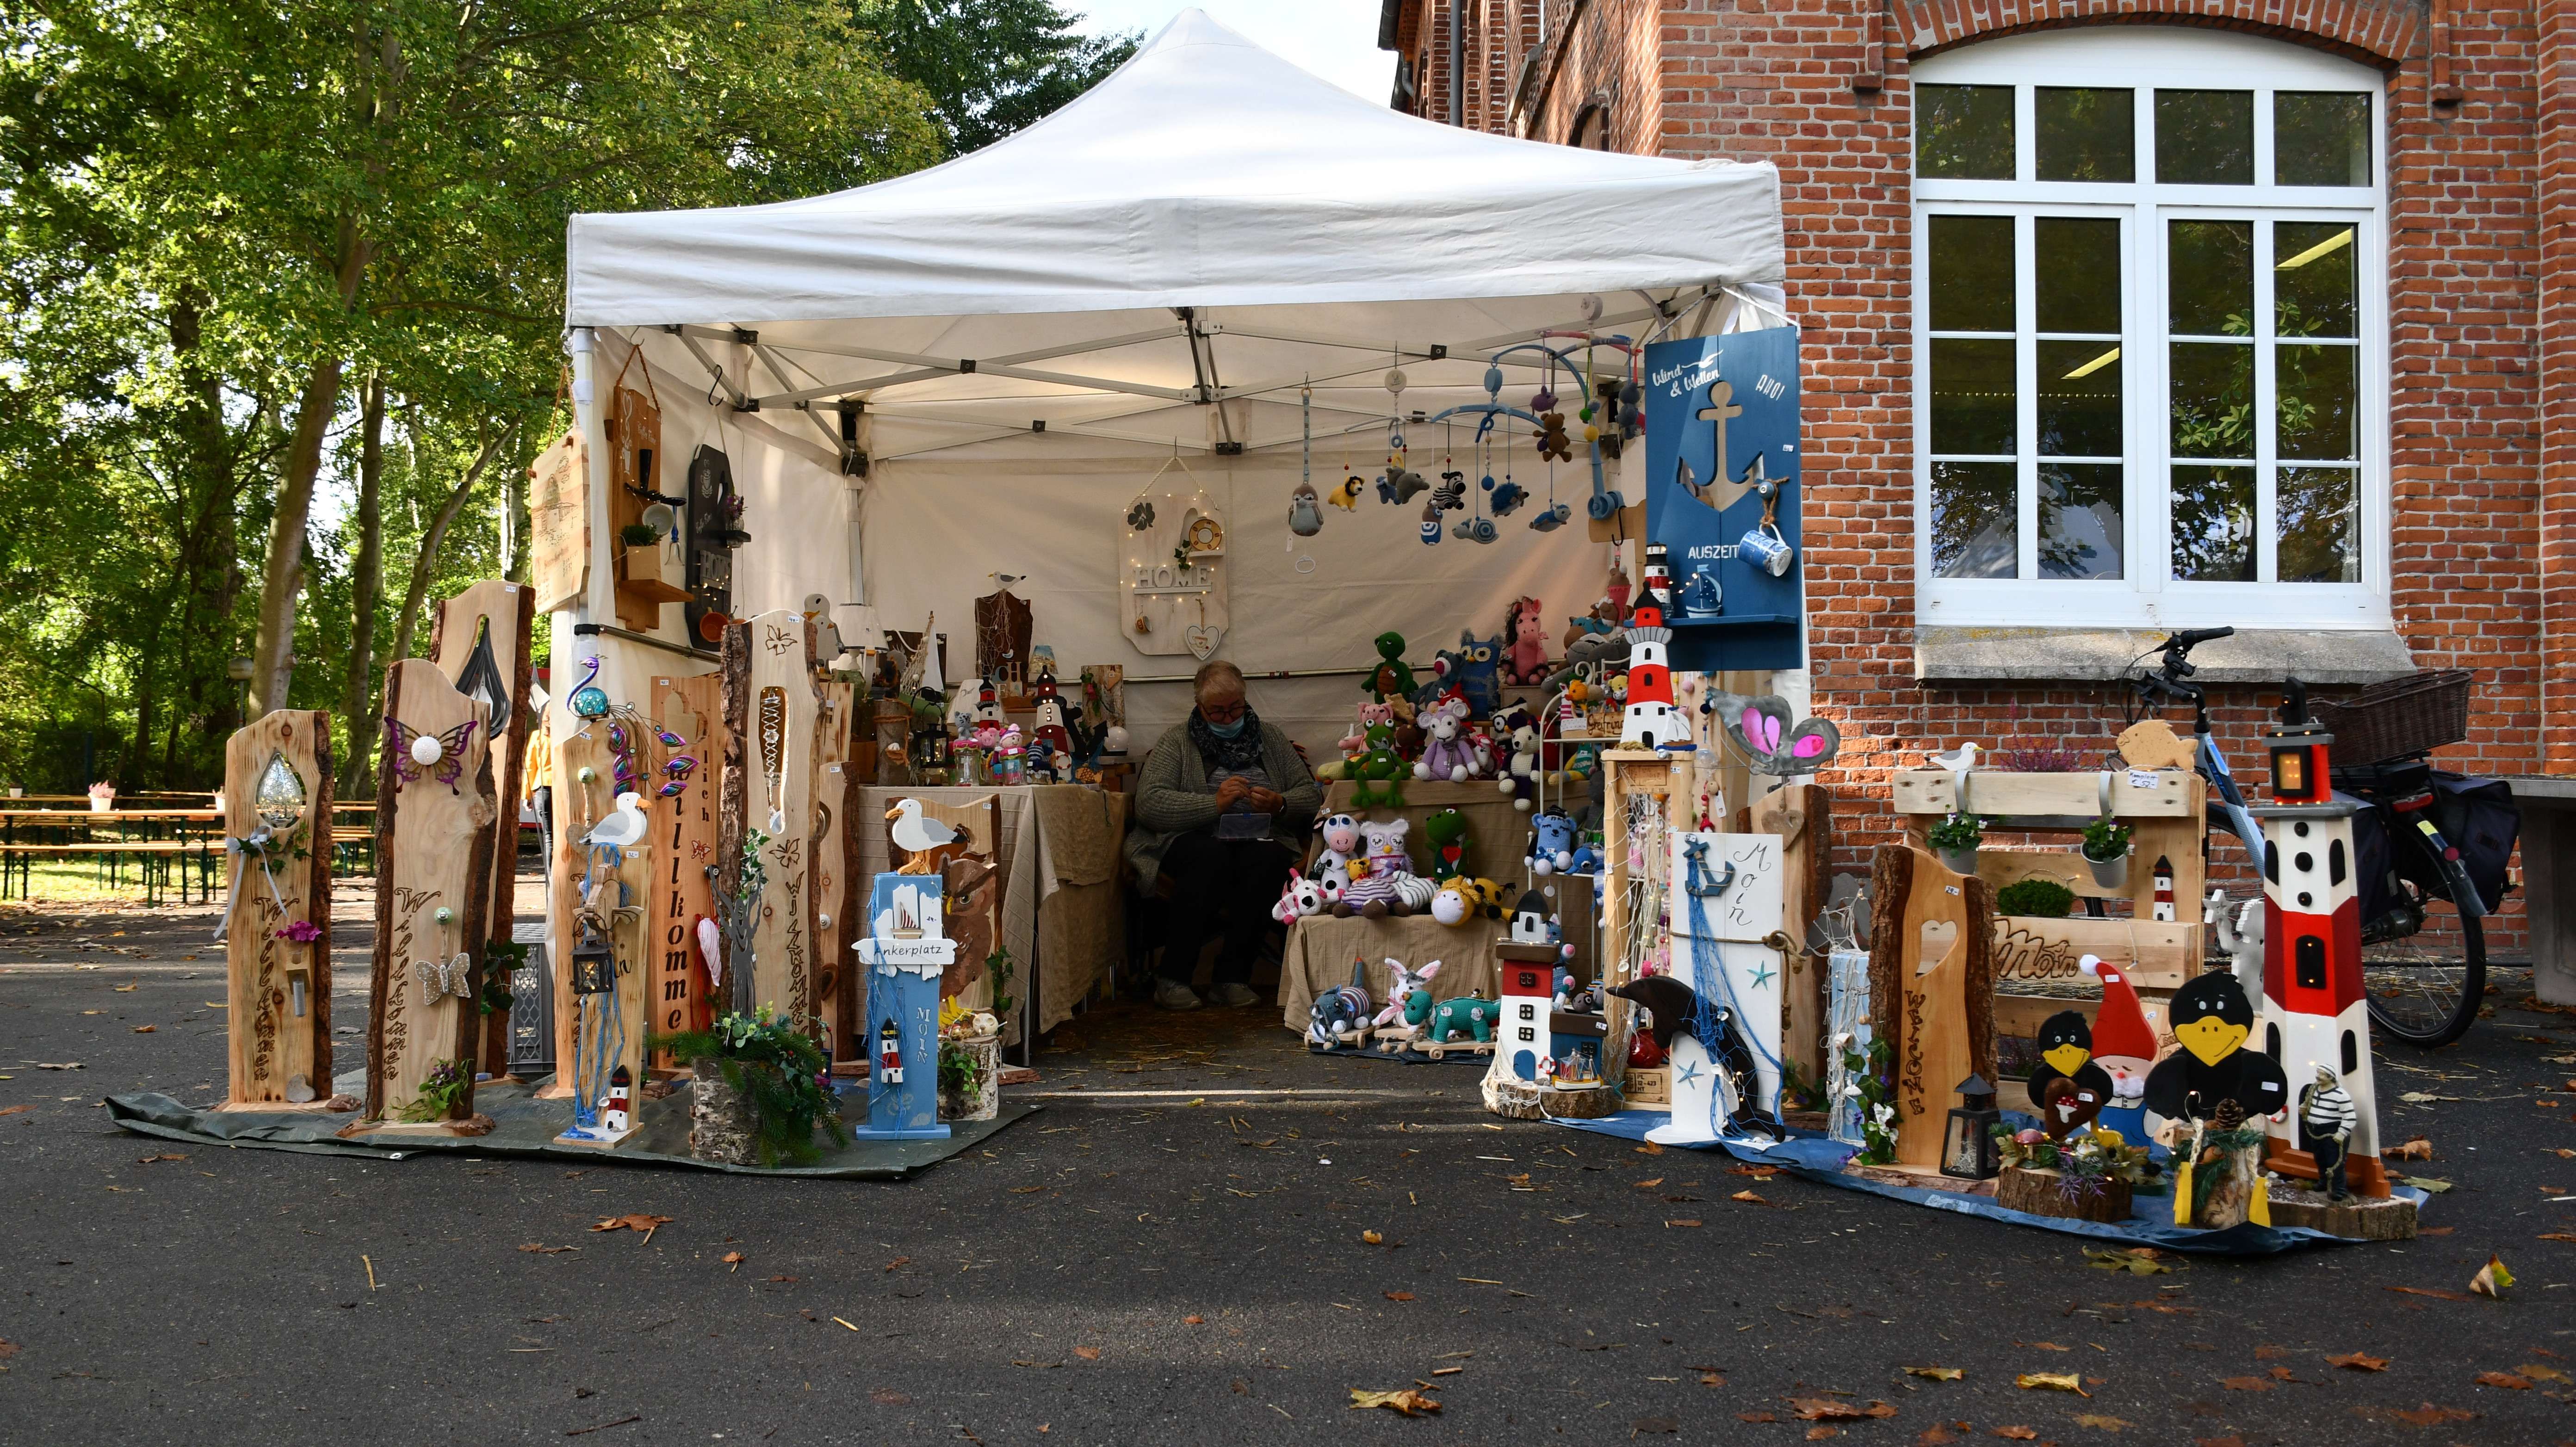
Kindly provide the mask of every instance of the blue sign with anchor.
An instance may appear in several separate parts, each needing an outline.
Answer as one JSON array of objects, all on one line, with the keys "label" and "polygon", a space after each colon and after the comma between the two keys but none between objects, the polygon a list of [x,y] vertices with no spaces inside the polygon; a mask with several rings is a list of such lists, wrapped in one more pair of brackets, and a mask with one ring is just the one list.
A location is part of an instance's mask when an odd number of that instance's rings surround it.
[{"label": "blue sign with anchor", "polygon": [[1704,672],[1798,668],[1803,662],[1803,558],[1801,554],[1798,342],[1795,328],[1778,328],[1658,343],[1644,349],[1645,485],[1649,540],[1666,546],[1676,594],[1668,661],[1674,669]]}]

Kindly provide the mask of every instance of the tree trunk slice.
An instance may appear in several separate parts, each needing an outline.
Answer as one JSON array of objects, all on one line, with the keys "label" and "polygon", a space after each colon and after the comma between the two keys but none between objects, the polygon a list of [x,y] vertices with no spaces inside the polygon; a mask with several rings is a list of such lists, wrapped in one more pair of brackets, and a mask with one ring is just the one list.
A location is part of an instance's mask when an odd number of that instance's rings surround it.
[{"label": "tree trunk slice", "polygon": [[[535,592],[525,585],[496,579],[479,582],[437,605],[433,617],[429,656],[452,685],[458,684],[488,624],[492,658],[507,696],[508,708],[492,719],[496,814],[487,936],[509,943],[516,920],[515,895],[519,800],[527,793],[523,776],[528,729],[542,718],[528,706],[531,677],[530,648]],[[485,1018],[479,1057],[496,1065],[495,1078],[504,1077],[509,1059],[510,1015],[497,1012]]]}]

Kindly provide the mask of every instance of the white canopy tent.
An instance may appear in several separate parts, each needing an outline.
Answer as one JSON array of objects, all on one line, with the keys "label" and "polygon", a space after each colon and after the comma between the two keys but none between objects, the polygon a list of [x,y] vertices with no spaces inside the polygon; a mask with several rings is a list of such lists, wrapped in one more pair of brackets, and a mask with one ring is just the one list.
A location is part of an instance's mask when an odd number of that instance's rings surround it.
[{"label": "white canopy tent", "polygon": [[[1126,501],[1163,469],[1230,508],[1235,628],[1222,652],[1253,672],[1361,666],[1380,628],[1406,630],[1423,658],[1468,619],[1489,635],[1520,593],[1578,613],[1598,594],[1602,560],[1581,529],[1592,480],[1582,458],[1550,479],[1577,523],[1541,536],[1506,518],[1497,544],[1421,547],[1413,508],[1330,511],[1321,537],[1291,540],[1280,520],[1310,435],[1316,487],[1383,466],[1389,420],[1484,401],[1489,353],[1545,334],[1580,349],[1585,332],[1641,339],[1752,324],[1748,301],[1777,321],[1784,260],[1777,177],[1770,165],[1614,155],[1469,132],[1397,114],[1348,94],[1188,10],[1095,90],[1025,132],[935,169],[832,195],[760,207],[573,218],[567,311],[596,502],[607,490],[599,392],[617,373],[659,389],[668,466],[684,465],[692,436],[726,446],[748,504],[734,595],[738,614],[831,596],[845,630],[913,626],[933,607],[954,641],[970,637],[968,600],[1014,572],[1062,666],[1121,661],[1133,675],[1185,674],[1194,662],[1133,652],[1120,591]],[[1256,692],[1256,704],[1316,743],[1349,716],[1345,679],[1324,690]],[[1452,449],[1472,476],[1467,427],[1413,425],[1408,440],[1420,471]],[[1504,401],[1518,406],[1550,376],[1548,357],[1526,350],[1505,360]],[[610,540],[595,528],[588,619],[609,621]],[[673,660],[603,646],[611,690]],[[1526,435],[1507,439],[1495,465],[1546,496]],[[1140,744],[1187,705],[1131,699]],[[561,614],[557,657],[587,652]],[[1399,398],[1384,385],[1392,366],[1409,379]]]}]

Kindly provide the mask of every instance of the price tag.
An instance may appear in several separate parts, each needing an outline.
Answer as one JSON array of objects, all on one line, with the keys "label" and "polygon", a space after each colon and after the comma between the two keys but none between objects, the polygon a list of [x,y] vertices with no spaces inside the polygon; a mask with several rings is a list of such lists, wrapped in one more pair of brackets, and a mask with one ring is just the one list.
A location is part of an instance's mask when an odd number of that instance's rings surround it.
[{"label": "price tag", "polygon": [[2159,774],[2153,770],[2133,769],[2128,770],[2128,785],[2134,789],[2153,790],[2159,786]]}]

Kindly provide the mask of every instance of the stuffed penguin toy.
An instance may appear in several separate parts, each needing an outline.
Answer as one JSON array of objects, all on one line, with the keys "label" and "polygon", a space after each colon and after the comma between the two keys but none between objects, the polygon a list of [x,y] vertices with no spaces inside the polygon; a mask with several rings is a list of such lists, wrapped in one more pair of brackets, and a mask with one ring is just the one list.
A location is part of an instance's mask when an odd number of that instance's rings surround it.
[{"label": "stuffed penguin toy", "polygon": [[2061,1140],[2092,1121],[2113,1098],[2114,1085],[2107,1071],[2092,1062],[2092,1035],[2082,1013],[2070,1010],[2051,1016],[2042,1024],[2037,1039],[2041,1059],[2031,1069],[2026,1088],[2043,1128],[2052,1139]]},{"label": "stuffed penguin toy", "polygon": [[2255,1015],[2234,975],[2222,972],[2198,975],[2174,994],[2169,1007],[2173,1033],[2184,1049],[2163,1059],[2149,1072],[2145,1088],[2146,1109],[2170,1119],[2210,1120],[2221,1101],[2234,1100],[2247,1119],[2278,1114],[2291,1103],[2285,1076],[2279,1064],[2263,1052],[2242,1048],[2252,1029]]}]

